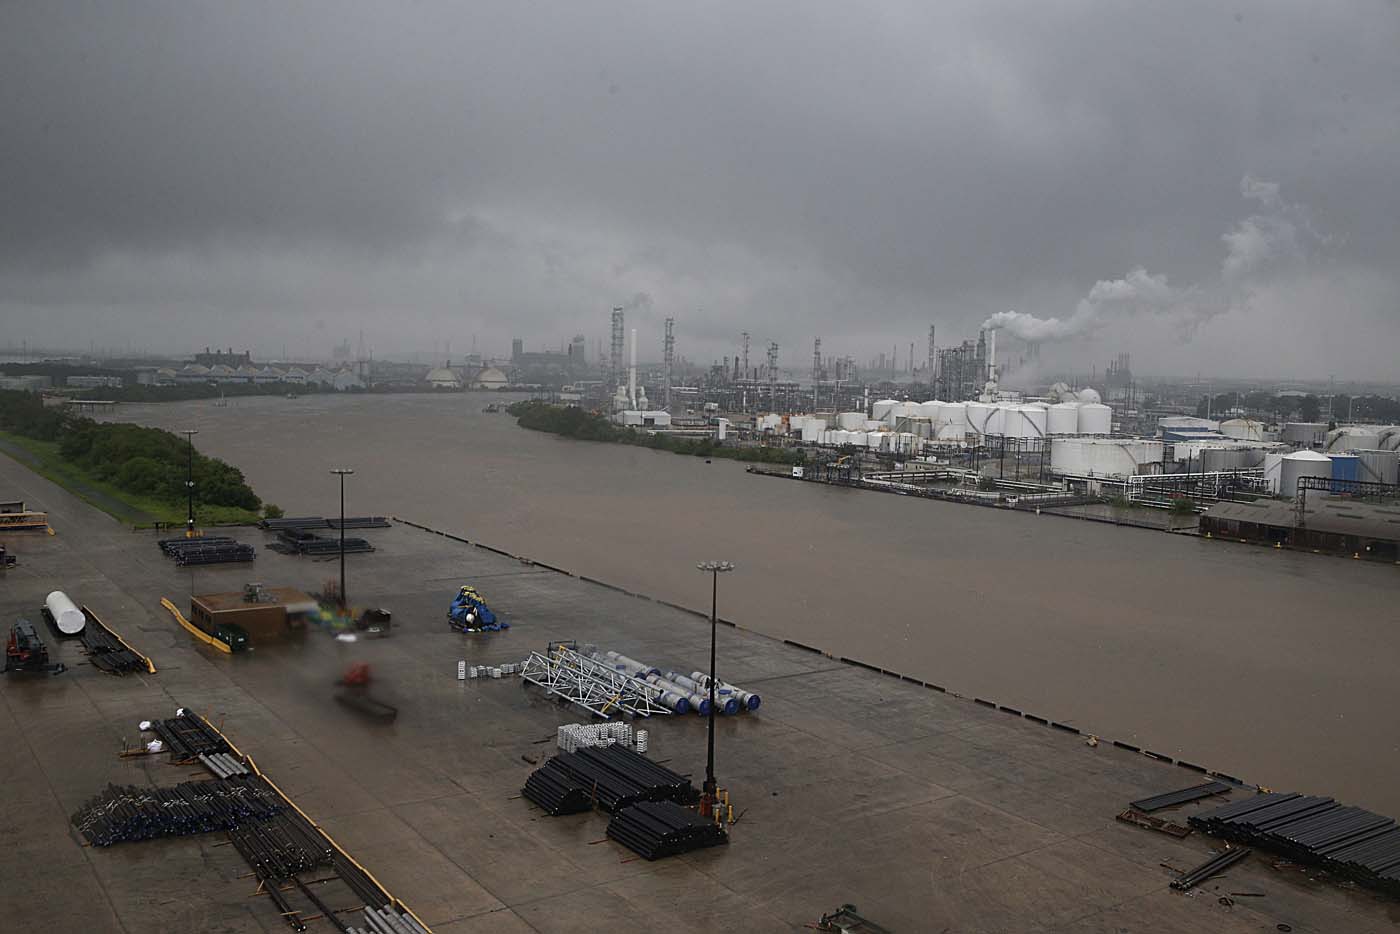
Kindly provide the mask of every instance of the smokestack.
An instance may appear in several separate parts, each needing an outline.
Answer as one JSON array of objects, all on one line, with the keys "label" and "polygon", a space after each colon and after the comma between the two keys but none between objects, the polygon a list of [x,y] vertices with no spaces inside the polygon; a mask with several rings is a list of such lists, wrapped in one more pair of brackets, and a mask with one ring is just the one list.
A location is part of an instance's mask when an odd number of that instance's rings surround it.
[{"label": "smokestack", "polygon": [[629,389],[628,394],[630,403],[635,410],[637,403],[636,378],[637,352],[637,331],[634,327],[631,331],[631,341],[630,362],[628,384]]},{"label": "smokestack", "polygon": [[987,380],[994,383],[996,379],[996,337],[997,329],[993,328],[989,332],[987,345],[988,351],[988,367]]}]

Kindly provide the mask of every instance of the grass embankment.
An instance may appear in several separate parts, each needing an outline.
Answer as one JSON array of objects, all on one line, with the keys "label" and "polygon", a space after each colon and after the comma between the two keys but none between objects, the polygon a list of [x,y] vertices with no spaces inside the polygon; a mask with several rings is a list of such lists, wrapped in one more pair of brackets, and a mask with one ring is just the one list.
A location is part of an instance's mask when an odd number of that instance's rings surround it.
[{"label": "grass embankment", "polygon": [[[190,452],[186,440],[166,431],[134,425],[99,423],[44,405],[36,395],[20,392],[0,392],[0,449],[29,468],[118,519],[138,526],[164,523],[183,525],[187,515],[186,477],[190,467]],[[226,463],[194,452],[195,516],[200,525],[254,523],[264,511],[274,513],[277,507],[265,505],[247,485],[240,470]]]},{"label": "grass embankment", "polygon": [[577,408],[532,401],[514,403],[507,409],[521,427],[577,439],[634,445],[684,455],[732,459],[740,461],[787,464],[805,464],[805,451],[774,447],[742,447],[725,445],[709,439],[692,439],[673,437],[663,431],[653,432],[615,425],[604,416]]}]

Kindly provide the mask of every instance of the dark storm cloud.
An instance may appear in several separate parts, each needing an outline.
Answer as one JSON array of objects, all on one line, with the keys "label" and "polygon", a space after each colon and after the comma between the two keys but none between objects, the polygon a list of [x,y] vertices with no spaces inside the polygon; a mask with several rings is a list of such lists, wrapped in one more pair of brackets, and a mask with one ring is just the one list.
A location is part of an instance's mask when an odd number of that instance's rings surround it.
[{"label": "dark storm cloud", "polygon": [[[1160,367],[1242,366],[1254,372],[1385,368],[1375,337],[1328,348],[1325,361],[1298,348],[1319,302],[1347,310],[1392,343],[1400,333],[1394,157],[1400,137],[1400,15],[1392,3],[995,4],[519,4],[9,4],[0,9],[0,306],[8,335],[168,347],[261,340],[318,353],[361,326],[382,351],[430,346],[437,339],[503,351],[514,333],[548,346],[577,331],[600,334],[611,306],[644,292],[652,304],[634,315],[645,345],[659,343],[659,319],[676,315],[681,353],[701,360],[733,350],[740,329],[781,341],[786,362],[804,361],[817,333],[828,350],[863,355],[922,337],[932,320],[949,341],[1009,307],[1042,318],[1070,316],[1093,287],[1142,269],[1180,284],[1220,275],[1222,236],[1251,212],[1239,189],[1245,175],[1275,184],[1337,241],[1325,267],[1260,283],[1251,300],[1195,329],[1190,345],[1151,338]],[[1082,358],[1128,348],[1140,334],[1107,329],[1070,348]],[[1220,345],[1262,331],[1245,352]]]}]

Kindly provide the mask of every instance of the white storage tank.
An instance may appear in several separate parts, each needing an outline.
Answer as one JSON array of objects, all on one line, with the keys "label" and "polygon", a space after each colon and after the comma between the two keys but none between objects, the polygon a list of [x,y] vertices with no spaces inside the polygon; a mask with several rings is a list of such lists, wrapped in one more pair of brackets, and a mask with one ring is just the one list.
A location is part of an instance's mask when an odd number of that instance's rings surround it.
[{"label": "white storage tank", "polygon": [[943,403],[941,411],[941,416],[943,423],[955,432],[957,437],[960,438],[967,433],[969,424],[966,403],[951,403]]},{"label": "white storage tank", "polygon": [[1264,441],[1265,426],[1262,422],[1240,418],[1221,421],[1219,430],[1221,434],[1228,438],[1251,441]]},{"label": "white storage tank", "polygon": [[1109,406],[1096,402],[1087,402],[1080,405],[1078,409],[1078,433],[1086,435],[1107,435],[1112,433],[1112,411]]},{"label": "white storage tank", "polygon": [[1358,459],[1358,479],[1365,482],[1390,484],[1395,486],[1400,480],[1400,454],[1393,450],[1360,450],[1353,452]]},{"label": "white storage tank", "polygon": [[878,421],[884,421],[898,403],[897,400],[886,399],[877,401],[872,404],[871,418]]},{"label": "white storage tank", "polygon": [[1097,390],[1090,387],[1086,387],[1077,393],[1077,399],[1082,403],[1090,403],[1097,404],[1102,402],[1101,397]]},{"label": "white storage tank", "polygon": [[989,404],[975,401],[965,403],[966,418],[969,432],[979,435],[985,435],[990,433],[992,415],[996,411],[995,407]]},{"label": "white storage tank", "polygon": [[1046,438],[1048,425],[1048,409],[1034,404],[1009,407],[1004,414],[1008,421],[1006,432],[1009,437],[1030,440],[1038,440]]},{"label": "white storage tank", "polygon": [[67,595],[60,591],[55,591],[48,594],[45,600],[45,608],[51,621],[60,633],[69,636],[81,634],[85,626],[85,615]]},{"label": "white storage tank", "polygon": [[1356,450],[1371,450],[1383,448],[1381,437],[1385,429],[1381,426],[1344,426],[1328,433],[1325,448],[1328,453],[1344,453]]},{"label": "white storage tank", "polygon": [[1057,403],[1049,407],[1047,421],[1047,433],[1051,435],[1072,435],[1078,433],[1078,403]]},{"label": "white storage tank", "polygon": [[1400,427],[1387,427],[1382,429],[1379,436],[1380,440],[1379,449],[1391,451],[1395,451],[1400,450]]},{"label": "white storage tank", "polygon": [[883,438],[887,437],[887,432],[875,431],[867,433],[867,449],[878,451],[883,447]]},{"label": "white storage tank", "polygon": [[1304,450],[1285,455],[1282,459],[1280,475],[1280,495],[1289,498],[1296,497],[1298,480],[1304,477],[1317,477],[1330,479],[1332,475],[1332,460],[1325,455],[1314,451]]},{"label": "white storage tank", "polygon": [[919,416],[936,422],[941,418],[943,405],[941,401],[933,400],[919,403]]},{"label": "white storage tank", "polygon": [[867,447],[867,441],[868,433],[864,431],[854,431],[850,433],[849,443],[858,447]]},{"label": "white storage tank", "polygon": [[1164,442],[1141,439],[1068,438],[1056,438],[1051,440],[1051,472],[1062,475],[1120,477],[1155,472],[1163,457]]},{"label": "white storage tank", "polygon": [[1282,439],[1286,443],[1296,446],[1308,448],[1319,447],[1325,444],[1327,435],[1327,424],[1322,422],[1294,422],[1285,424]]},{"label": "white storage tank", "polygon": [[801,435],[801,440],[805,443],[821,443],[824,428],[824,422],[819,419],[809,419],[802,420]]},{"label": "white storage tank", "polygon": [[843,412],[838,415],[837,419],[838,425],[841,429],[848,430],[854,430],[861,429],[864,425],[866,419],[864,412]]},{"label": "white storage tank", "polygon": [[1266,453],[1263,462],[1264,480],[1269,489],[1274,495],[1278,495],[1281,484],[1281,471],[1284,453]]}]

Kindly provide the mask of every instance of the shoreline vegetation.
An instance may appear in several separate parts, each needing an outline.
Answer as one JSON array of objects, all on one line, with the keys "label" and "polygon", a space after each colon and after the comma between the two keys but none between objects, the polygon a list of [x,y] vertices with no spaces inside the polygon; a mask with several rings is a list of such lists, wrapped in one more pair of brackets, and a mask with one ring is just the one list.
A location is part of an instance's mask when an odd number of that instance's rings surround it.
[{"label": "shoreline vegetation", "polygon": [[649,432],[615,425],[604,416],[577,408],[535,401],[525,401],[510,405],[507,409],[521,427],[579,440],[626,444],[685,455],[753,462],[797,465],[806,463],[805,451],[773,447],[734,447],[718,444],[710,439],[675,438],[660,432]]},{"label": "shoreline vegetation", "polygon": [[[183,526],[187,517],[186,478],[189,465],[188,441],[168,431],[127,424],[100,423],[45,405],[36,394],[16,391],[0,391],[0,451],[121,521],[141,528],[161,524]],[[241,471],[223,461],[194,452],[195,518],[199,525],[253,524],[264,515],[280,514],[278,507],[263,502],[247,484]]]}]

